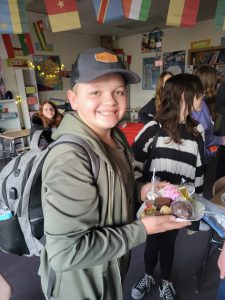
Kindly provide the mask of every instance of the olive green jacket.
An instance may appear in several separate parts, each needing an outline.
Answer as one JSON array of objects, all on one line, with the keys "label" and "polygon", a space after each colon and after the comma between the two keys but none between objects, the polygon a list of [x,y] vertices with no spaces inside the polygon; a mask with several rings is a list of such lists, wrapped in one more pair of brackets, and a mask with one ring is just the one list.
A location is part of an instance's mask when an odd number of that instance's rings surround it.
[{"label": "olive green jacket", "polygon": [[[76,113],[66,114],[58,129],[53,133],[53,138],[56,139],[63,134],[76,134],[86,140],[99,157],[100,167],[97,183],[95,183],[92,175],[90,163],[86,154],[79,146],[69,145],[59,145],[52,149],[45,160],[42,177],[43,181],[42,197],[44,217],[44,225],[46,237],[46,245],[41,255],[41,262],[39,272],[44,293],[46,294],[50,266],[56,273],[56,279],[51,299],[70,300],[111,300],[119,300],[123,298],[121,279],[121,269],[128,261],[126,254],[134,247],[144,242],[146,238],[146,231],[140,220],[133,221],[131,214],[133,207],[133,194],[128,202],[124,188],[121,189],[121,195],[114,195],[115,176],[118,176],[109,161],[104,147],[99,139],[81,120]],[[112,133],[115,139],[119,140],[124,147],[130,166],[132,177],[132,158],[129,147],[119,131],[115,129]],[[116,203],[118,199],[127,202],[127,211],[116,210]]]}]

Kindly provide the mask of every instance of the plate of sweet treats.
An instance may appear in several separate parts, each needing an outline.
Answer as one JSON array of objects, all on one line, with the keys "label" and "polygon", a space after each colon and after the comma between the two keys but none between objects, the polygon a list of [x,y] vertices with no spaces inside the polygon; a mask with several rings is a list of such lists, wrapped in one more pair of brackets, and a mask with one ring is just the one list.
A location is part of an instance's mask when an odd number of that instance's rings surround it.
[{"label": "plate of sweet treats", "polygon": [[204,215],[205,208],[203,204],[194,199],[193,195],[194,191],[194,188],[192,184],[183,184],[179,186],[177,185],[168,184],[163,188],[153,193],[151,190],[146,196],[146,201],[142,204],[137,213],[137,218],[140,219],[144,217],[154,215],[158,216],[163,215],[174,215],[177,222],[187,221],[197,221],[201,219]]}]

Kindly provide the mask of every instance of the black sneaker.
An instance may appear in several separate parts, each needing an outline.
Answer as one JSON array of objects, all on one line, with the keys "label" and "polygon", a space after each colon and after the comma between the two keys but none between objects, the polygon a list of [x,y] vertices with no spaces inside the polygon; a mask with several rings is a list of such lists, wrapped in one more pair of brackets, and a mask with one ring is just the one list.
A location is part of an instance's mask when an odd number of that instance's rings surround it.
[{"label": "black sneaker", "polygon": [[155,281],[153,277],[152,276],[145,273],[140,279],[137,283],[136,282],[132,288],[131,295],[133,299],[137,300],[142,299],[145,295],[145,294],[150,292],[151,285],[155,284]]},{"label": "black sneaker", "polygon": [[162,284],[161,282],[159,289],[160,293],[160,297],[164,299],[165,300],[175,300],[176,293],[174,288],[172,282],[166,280],[162,280]]}]

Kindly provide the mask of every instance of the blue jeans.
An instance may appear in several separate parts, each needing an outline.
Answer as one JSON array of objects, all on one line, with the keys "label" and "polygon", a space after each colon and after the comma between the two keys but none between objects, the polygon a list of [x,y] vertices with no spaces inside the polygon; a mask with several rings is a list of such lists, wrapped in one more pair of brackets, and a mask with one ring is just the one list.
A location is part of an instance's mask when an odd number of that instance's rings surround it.
[{"label": "blue jeans", "polygon": [[225,279],[220,279],[220,283],[219,286],[216,300],[225,300]]}]

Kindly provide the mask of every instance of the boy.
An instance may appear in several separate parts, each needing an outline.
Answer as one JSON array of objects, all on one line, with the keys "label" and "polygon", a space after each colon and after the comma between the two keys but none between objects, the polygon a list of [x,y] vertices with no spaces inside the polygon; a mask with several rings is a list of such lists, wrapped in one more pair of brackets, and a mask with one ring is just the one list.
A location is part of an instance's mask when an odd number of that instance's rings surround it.
[{"label": "boy", "polygon": [[[81,52],[72,68],[71,77],[71,89],[67,93],[72,109],[76,112],[66,114],[60,125],[53,135],[53,140],[64,134],[76,134],[86,140],[99,157],[100,167],[98,178],[95,184],[88,158],[85,153],[79,146],[59,145],[52,149],[45,161],[43,168],[43,207],[45,222],[46,246],[42,252],[40,271],[42,286],[45,295],[52,299],[69,300],[123,299],[122,286],[121,282],[129,266],[129,250],[145,241],[148,234],[189,226],[190,222],[177,223],[173,216],[149,217],[140,220],[133,221],[133,196],[134,184],[131,153],[123,134],[115,127],[126,112],[126,98],[127,94],[126,83],[139,83],[139,77],[134,73],[125,69],[112,51],[101,48]],[[141,189],[141,199],[143,200],[151,184],[146,184]]]}]

